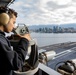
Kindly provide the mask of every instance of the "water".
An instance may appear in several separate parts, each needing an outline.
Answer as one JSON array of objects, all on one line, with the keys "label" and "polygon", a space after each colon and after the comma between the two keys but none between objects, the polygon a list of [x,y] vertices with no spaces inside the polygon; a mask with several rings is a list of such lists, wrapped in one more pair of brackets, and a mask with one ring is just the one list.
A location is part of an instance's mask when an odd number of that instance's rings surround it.
[{"label": "water", "polygon": [[31,33],[32,38],[34,38],[36,40],[39,47],[50,45],[59,43],[70,42],[76,42],[76,33]]}]

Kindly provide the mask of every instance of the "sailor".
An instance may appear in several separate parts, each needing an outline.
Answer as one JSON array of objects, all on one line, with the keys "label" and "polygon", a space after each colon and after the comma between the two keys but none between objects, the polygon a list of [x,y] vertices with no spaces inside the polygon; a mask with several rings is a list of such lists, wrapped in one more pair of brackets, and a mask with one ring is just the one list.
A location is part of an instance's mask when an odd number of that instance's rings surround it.
[{"label": "sailor", "polygon": [[11,71],[15,70],[19,70],[22,66],[24,62],[26,55],[29,42],[31,39],[30,34],[29,33],[24,35],[23,36],[19,35],[21,39],[20,40],[16,49],[17,50],[12,50],[11,47],[11,45],[9,41],[5,36],[5,32],[9,33],[10,32],[14,29],[17,16],[17,12],[16,12],[12,9],[4,7],[0,7],[0,75],[13,75],[13,72]]}]

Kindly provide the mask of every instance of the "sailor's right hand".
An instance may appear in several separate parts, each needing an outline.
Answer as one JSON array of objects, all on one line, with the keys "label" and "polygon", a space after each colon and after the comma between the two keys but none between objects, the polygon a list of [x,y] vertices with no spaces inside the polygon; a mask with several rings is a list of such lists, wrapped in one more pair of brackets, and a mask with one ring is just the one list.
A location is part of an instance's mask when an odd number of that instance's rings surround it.
[{"label": "sailor's right hand", "polygon": [[28,34],[20,35],[18,35],[22,38],[25,38],[29,41],[32,39],[29,33]]}]

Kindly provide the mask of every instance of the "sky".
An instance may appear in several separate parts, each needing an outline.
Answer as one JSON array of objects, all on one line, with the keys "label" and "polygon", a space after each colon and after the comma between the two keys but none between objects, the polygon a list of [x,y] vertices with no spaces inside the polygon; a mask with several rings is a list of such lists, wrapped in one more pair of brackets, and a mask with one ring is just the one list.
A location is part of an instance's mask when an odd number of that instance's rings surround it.
[{"label": "sky", "polygon": [[42,25],[51,24],[59,24],[57,25],[71,23],[76,23],[76,0],[15,0],[15,2],[9,6],[11,7],[9,8],[13,8],[16,12],[17,10],[18,14],[17,23],[25,23],[27,25],[35,25],[44,24]]}]

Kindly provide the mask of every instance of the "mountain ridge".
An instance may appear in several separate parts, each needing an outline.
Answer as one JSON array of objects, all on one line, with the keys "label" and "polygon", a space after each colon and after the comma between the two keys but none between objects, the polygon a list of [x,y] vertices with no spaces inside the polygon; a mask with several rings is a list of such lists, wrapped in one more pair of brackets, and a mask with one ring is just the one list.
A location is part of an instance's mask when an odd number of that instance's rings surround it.
[{"label": "mountain ridge", "polygon": [[40,25],[33,25],[29,26],[29,29],[34,29],[45,28],[45,27],[50,28],[54,28],[52,27],[56,26],[64,28],[71,28],[72,27],[76,29],[76,23],[70,23],[68,24],[58,24],[60,25],[56,24],[52,24],[42,25],[38,24]]}]

